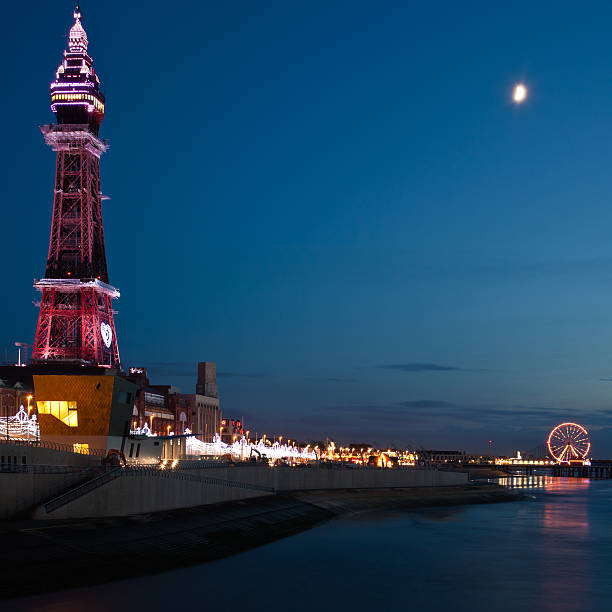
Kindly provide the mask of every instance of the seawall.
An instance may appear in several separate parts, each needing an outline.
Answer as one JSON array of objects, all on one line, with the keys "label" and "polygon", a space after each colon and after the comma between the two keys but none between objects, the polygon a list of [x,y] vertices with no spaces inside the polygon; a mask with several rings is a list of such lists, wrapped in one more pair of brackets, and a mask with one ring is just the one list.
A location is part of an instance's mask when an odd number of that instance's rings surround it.
[{"label": "seawall", "polygon": [[101,477],[99,486],[73,491],[39,505],[34,514],[35,519],[74,519],[125,516],[165,511],[300,491],[456,486],[467,483],[467,474],[410,468],[392,470],[374,469],[332,469],[319,467],[299,468],[284,467],[270,468],[265,465],[242,464],[234,466],[179,469],[169,471],[156,469],[142,470],[121,470],[112,478]]}]

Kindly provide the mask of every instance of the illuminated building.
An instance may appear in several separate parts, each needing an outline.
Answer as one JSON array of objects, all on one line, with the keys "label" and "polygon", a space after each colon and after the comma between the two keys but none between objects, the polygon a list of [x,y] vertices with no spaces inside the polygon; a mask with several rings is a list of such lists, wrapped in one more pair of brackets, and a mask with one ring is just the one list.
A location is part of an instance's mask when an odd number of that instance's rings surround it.
[{"label": "illuminated building", "polygon": [[0,370],[0,419],[4,419],[16,415],[22,406],[28,412],[32,411],[34,404],[32,378],[30,374],[21,368],[17,368],[5,367]]},{"label": "illuminated building", "polygon": [[466,455],[465,451],[453,450],[419,450],[418,453],[421,463],[431,463],[435,464],[444,463],[466,463]]},{"label": "illuminated building", "polygon": [[132,429],[140,429],[146,424],[153,433],[160,435],[166,435],[171,431],[175,431],[175,415],[169,406],[168,397],[168,387],[151,385],[148,377],[146,368],[140,367],[130,367],[127,379],[138,386],[135,399],[132,421]]},{"label": "illuminated building", "polygon": [[104,116],[105,97],[100,90],[100,82],[88,52],[87,35],[81,23],[81,15],[78,5],[74,13],[75,22],[69,32],[67,49],[51,86],[51,110],[56,114],[57,124],[41,126],[46,143],[57,153],[51,233],[45,276],[34,284],[42,293],[37,330],[32,355],[32,363],[55,362],[112,367],[120,364],[111,300],[119,296],[119,291],[109,284],[103,231],[99,159],[109,146],[97,136]]},{"label": "illuminated building", "polygon": [[154,434],[167,435],[171,431],[177,434],[183,434],[187,428],[202,442],[212,442],[215,434],[219,433],[220,419],[220,406],[216,378],[216,364],[212,362],[199,362],[196,393],[186,394],[173,385],[151,385],[145,367],[131,367],[127,378],[140,387],[137,394],[133,420],[133,428],[142,428],[145,422]]},{"label": "illuminated building", "polygon": [[244,434],[244,424],[242,419],[232,418],[223,418],[220,423],[221,437],[221,441],[227,444],[230,444],[241,438]]},{"label": "illuminated building", "polygon": [[77,452],[89,452],[96,451],[104,454],[111,449],[121,450],[130,428],[137,386],[124,378],[119,376],[82,374],[76,375],[47,375],[33,374],[41,441],[61,444]]}]

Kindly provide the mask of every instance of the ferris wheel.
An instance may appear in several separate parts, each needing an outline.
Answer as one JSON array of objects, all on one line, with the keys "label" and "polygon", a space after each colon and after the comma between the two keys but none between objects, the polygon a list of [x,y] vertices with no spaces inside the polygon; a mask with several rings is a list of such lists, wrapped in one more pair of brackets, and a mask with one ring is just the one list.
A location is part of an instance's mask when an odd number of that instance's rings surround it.
[{"label": "ferris wheel", "polygon": [[587,430],[579,424],[568,422],[556,426],[550,433],[547,442],[548,449],[551,456],[559,463],[568,463],[571,461],[582,461],[586,459],[591,445]]}]

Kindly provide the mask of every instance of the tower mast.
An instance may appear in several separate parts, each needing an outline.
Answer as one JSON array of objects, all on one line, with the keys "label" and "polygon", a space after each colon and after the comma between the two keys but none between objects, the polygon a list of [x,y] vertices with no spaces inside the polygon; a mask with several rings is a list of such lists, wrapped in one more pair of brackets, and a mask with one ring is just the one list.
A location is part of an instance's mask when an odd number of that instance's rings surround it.
[{"label": "tower mast", "polygon": [[105,97],[100,90],[100,81],[88,52],[88,39],[81,22],[82,16],[78,4],[74,12],[74,23],[69,32],[68,45],[50,88],[51,108],[57,118],[57,124],[40,126],[45,142],[56,152],[57,158],[50,241],[45,276],[33,285],[43,293],[32,356],[32,362],[67,362],[111,367],[120,365],[111,300],[119,296],[119,291],[109,284],[103,231],[99,160],[109,145],[98,136],[105,110]]}]

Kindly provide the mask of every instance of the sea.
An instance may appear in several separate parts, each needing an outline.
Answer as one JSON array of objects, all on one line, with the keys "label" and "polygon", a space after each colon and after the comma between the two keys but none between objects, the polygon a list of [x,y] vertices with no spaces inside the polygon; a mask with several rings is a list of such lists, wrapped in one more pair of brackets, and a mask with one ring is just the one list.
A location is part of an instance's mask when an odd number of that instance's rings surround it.
[{"label": "sea", "polygon": [[[214,562],[136,579],[112,582],[101,586],[81,588],[0,603],[0,610],[75,611],[108,611],[235,610],[277,612],[366,611],[551,611],[612,611],[612,481],[536,476],[499,478],[500,484],[522,491],[526,500],[518,502],[436,508],[405,512],[370,512],[333,520],[311,530]],[[24,580],[37,580],[24,567]]]}]

